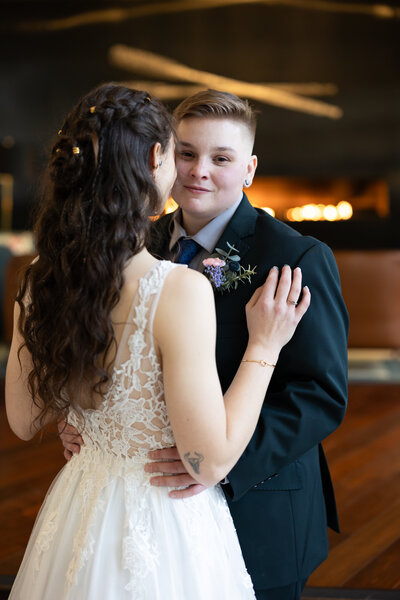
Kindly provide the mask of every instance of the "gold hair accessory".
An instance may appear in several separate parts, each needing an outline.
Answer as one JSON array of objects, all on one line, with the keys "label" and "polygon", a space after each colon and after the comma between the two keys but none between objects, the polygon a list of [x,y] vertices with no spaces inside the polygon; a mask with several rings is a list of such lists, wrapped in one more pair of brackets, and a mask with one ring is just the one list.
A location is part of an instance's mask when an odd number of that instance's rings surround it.
[{"label": "gold hair accessory", "polygon": [[58,135],[61,135],[62,133],[62,129],[59,129],[58,131]]},{"label": "gold hair accessory", "polygon": [[258,363],[261,367],[269,366],[273,368],[276,367],[276,364],[272,364],[264,360],[243,359],[241,362],[246,363]]},{"label": "gold hair accessory", "polygon": [[61,150],[62,149],[58,148],[54,151],[57,153],[61,152]]},{"label": "gold hair accessory", "polygon": [[147,103],[151,102],[151,98],[148,94],[145,98],[145,103]]},{"label": "gold hair accessory", "polygon": [[80,148],[78,147],[72,147],[72,150],[73,154],[77,155],[78,154],[80,153]]},{"label": "gold hair accessory", "polygon": [[95,106],[91,106],[89,110],[90,110],[90,113],[93,113],[91,114],[95,113],[96,109],[96,106],[94,105]]}]

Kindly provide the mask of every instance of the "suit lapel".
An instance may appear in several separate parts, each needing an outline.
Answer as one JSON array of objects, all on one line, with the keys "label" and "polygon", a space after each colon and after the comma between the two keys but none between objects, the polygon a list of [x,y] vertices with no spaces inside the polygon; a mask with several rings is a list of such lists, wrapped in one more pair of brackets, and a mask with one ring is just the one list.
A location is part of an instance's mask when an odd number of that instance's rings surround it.
[{"label": "suit lapel", "polygon": [[244,193],[242,200],[233,216],[224,231],[217,243],[216,247],[228,251],[227,242],[236,248],[241,258],[246,254],[250,247],[250,237],[254,234],[255,226],[258,217],[257,213],[248,200]]}]

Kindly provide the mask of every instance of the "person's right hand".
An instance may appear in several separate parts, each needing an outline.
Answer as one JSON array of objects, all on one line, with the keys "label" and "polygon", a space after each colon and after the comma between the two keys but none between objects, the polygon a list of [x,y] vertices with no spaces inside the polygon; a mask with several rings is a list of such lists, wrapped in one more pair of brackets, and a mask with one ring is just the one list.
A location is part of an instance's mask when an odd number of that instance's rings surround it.
[{"label": "person's right hand", "polygon": [[178,488],[185,488],[183,489],[174,489],[169,492],[169,497],[177,499],[191,497],[200,493],[207,488],[201,484],[191,476],[180,458],[178,451],[176,447],[155,450],[149,452],[149,458],[152,462],[145,464],[145,472],[158,474],[150,479],[151,485]]},{"label": "person's right hand", "polygon": [[[246,306],[246,314],[249,333],[249,347],[255,348],[260,352],[265,352],[265,360],[275,363],[281,349],[292,337],[298,324],[310,305],[311,295],[307,286],[302,288],[302,273],[299,267],[295,268],[293,272],[289,266],[285,264],[279,277],[279,271],[275,266],[271,269],[264,285],[257,289]],[[299,303],[301,291],[303,295]],[[260,359],[264,358],[260,355]]]},{"label": "person's right hand", "polygon": [[64,458],[68,461],[72,458],[73,454],[79,454],[81,447],[84,443],[83,439],[75,427],[69,424],[65,421],[59,421],[58,426],[59,436],[61,440],[64,447]]}]

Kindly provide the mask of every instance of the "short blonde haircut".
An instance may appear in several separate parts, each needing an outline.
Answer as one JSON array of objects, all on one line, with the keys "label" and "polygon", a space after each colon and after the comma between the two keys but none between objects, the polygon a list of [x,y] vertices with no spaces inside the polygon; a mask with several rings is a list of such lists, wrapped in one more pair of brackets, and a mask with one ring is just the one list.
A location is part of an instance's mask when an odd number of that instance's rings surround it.
[{"label": "short blonde haircut", "polygon": [[254,143],[257,122],[256,119],[256,113],[252,108],[247,100],[243,100],[233,94],[212,89],[208,89],[189,96],[178,105],[174,111],[173,115],[177,123],[186,118],[194,117],[202,118],[228,119],[240,122],[246,126]]}]

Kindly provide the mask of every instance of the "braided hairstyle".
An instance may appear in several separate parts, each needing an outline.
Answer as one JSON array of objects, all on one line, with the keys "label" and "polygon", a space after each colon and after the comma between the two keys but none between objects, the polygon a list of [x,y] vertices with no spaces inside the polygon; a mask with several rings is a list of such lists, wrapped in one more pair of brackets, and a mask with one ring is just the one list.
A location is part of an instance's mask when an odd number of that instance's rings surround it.
[{"label": "braided hairstyle", "polygon": [[127,261],[147,244],[150,224],[149,216],[161,211],[161,200],[150,169],[151,150],[156,142],[160,142],[163,153],[167,149],[173,132],[171,117],[163,105],[143,92],[110,83],[102,85],[82,98],[67,117],[52,149],[35,228],[38,257],[26,270],[17,297],[20,309],[19,328],[26,347],[32,358],[32,368],[28,377],[28,386],[34,402],[43,407],[39,419],[41,425],[49,411],[61,419],[74,399],[66,394],[68,386],[90,382],[90,395],[101,391],[108,380],[116,345],[110,314],[119,300],[123,282],[123,270]]}]

